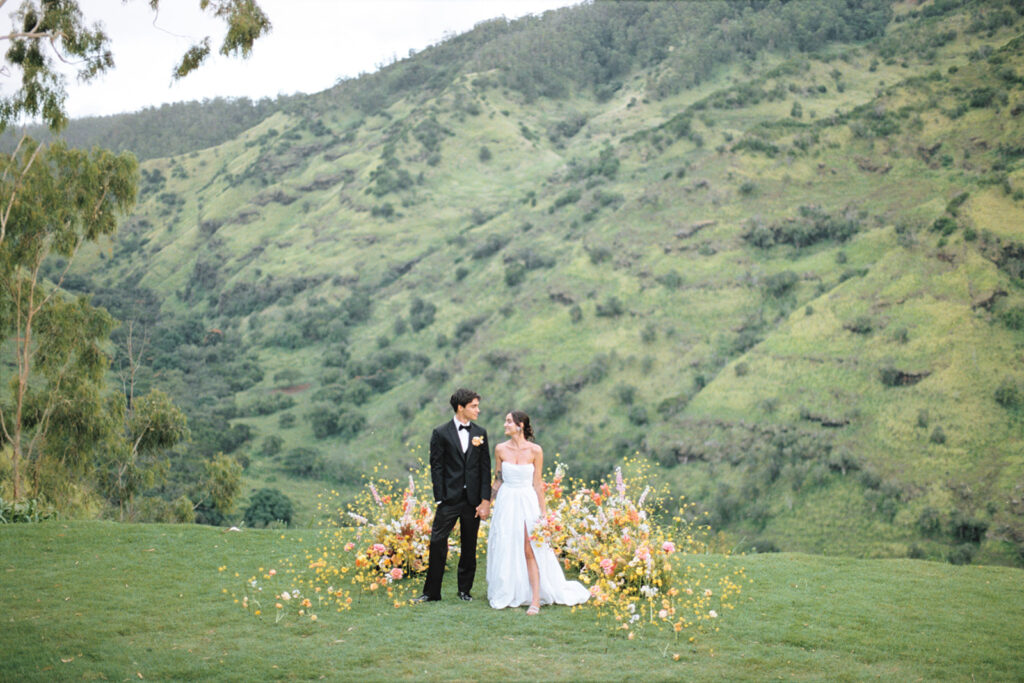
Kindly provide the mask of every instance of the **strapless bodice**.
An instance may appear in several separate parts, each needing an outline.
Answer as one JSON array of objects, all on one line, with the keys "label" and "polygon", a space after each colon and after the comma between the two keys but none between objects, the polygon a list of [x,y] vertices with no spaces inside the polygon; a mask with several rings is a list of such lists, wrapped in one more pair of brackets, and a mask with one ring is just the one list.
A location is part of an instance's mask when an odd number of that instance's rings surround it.
[{"label": "strapless bodice", "polygon": [[534,466],[532,463],[522,464],[518,464],[507,462],[502,462],[502,475],[503,477],[502,486],[508,486],[514,488],[518,488],[523,487],[528,488],[532,487],[534,474]]}]

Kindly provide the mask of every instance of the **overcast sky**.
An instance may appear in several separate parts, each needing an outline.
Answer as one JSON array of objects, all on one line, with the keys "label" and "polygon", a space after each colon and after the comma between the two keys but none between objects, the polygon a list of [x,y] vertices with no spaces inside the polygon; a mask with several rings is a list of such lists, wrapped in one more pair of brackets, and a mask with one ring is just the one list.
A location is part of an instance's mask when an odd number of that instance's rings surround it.
[{"label": "overcast sky", "polygon": [[[114,71],[83,87],[70,78],[67,106],[72,117],[120,113],[177,101],[246,96],[255,99],[299,92],[314,93],[334,85],[339,79],[354,77],[440,41],[447,36],[465,32],[481,21],[502,16],[512,19],[578,3],[582,0],[258,0],[274,26],[272,32],[258,41],[249,60],[213,55],[202,68],[174,84],[170,74],[186,49],[207,34],[213,36],[214,53],[219,48],[225,25],[199,11],[199,0],[163,0],[156,18],[144,0],[79,0],[87,21],[102,22],[111,38],[116,65]],[[2,90],[10,88],[9,78]]]}]

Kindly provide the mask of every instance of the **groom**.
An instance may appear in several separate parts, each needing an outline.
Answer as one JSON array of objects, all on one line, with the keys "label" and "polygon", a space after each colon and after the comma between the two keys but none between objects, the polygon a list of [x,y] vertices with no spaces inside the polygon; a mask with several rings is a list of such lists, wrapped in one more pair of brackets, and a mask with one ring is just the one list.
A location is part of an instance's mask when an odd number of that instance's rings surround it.
[{"label": "groom", "polygon": [[490,448],[485,430],[471,422],[479,416],[480,396],[474,392],[460,387],[449,399],[455,418],[435,428],[431,436],[429,455],[434,497],[437,504],[430,540],[427,574],[423,592],[414,602],[437,601],[441,599],[441,587],[448,549],[448,538],[456,522],[460,523],[461,553],[457,572],[459,598],[466,601],[472,600],[471,593],[476,567],[476,545],[480,521],[488,517],[490,506]]}]

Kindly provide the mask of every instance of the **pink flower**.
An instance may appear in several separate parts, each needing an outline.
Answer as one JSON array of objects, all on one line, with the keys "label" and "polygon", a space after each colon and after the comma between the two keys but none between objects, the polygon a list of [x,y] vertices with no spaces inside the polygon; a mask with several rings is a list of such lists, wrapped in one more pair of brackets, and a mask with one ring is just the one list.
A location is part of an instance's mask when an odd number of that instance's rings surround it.
[{"label": "pink flower", "polygon": [[601,560],[600,565],[605,575],[612,575],[614,568],[614,561],[608,558]]},{"label": "pink flower", "polygon": [[658,612],[658,614],[659,618],[664,619],[666,619],[668,615],[668,611],[664,609],[663,609]]},{"label": "pink flower", "polygon": [[390,571],[390,575],[393,580],[398,580],[402,578],[403,574],[403,569],[395,567]]},{"label": "pink flower", "polygon": [[386,547],[382,544],[376,543],[371,546],[371,551],[382,554],[386,551]]},{"label": "pink flower", "polygon": [[268,573],[269,576],[275,576],[276,574],[276,570],[274,569],[270,569]]},{"label": "pink flower", "polygon": [[674,543],[670,541],[666,541],[662,547],[663,551],[669,554],[673,553],[676,549]]},{"label": "pink flower", "polygon": [[351,551],[355,546],[354,542],[349,542],[345,544],[344,549],[346,551]]}]

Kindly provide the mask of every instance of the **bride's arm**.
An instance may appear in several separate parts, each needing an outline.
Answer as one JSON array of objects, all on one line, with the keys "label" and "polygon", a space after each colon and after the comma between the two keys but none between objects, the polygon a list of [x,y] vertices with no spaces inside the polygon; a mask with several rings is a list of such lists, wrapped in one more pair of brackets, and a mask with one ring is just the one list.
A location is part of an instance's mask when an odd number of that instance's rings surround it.
[{"label": "bride's arm", "polygon": [[534,460],[534,488],[537,494],[541,515],[542,517],[546,516],[546,505],[543,480],[542,476],[543,462],[543,450],[538,446],[535,453]]},{"label": "bride's arm", "polygon": [[493,483],[492,484],[490,496],[490,501],[493,503],[503,480],[502,469],[502,455],[504,451],[503,444],[498,444],[495,448],[495,453],[496,469]]}]

